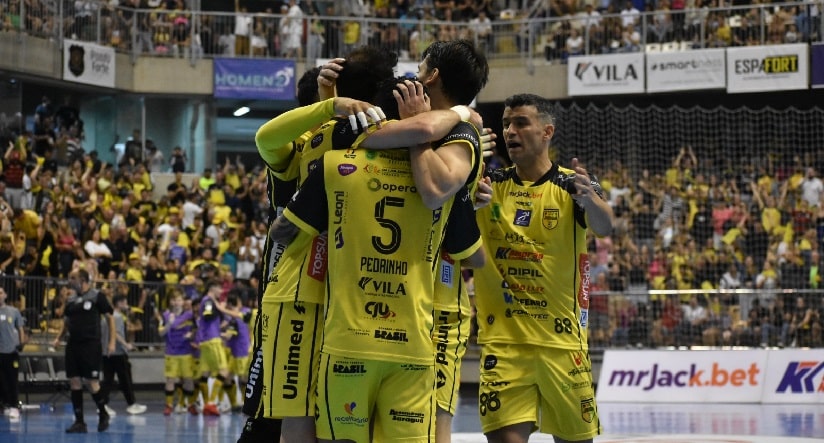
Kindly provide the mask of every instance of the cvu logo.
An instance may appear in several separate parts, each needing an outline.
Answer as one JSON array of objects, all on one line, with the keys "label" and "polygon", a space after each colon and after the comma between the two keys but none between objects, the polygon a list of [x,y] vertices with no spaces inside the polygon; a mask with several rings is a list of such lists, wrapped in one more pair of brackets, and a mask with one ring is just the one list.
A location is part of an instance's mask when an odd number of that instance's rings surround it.
[{"label": "cvu logo", "polygon": [[[781,381],[776,390],[777,393],[785,393],[789,390],[790,393],[805,393],[824,392],[824,361],[803,361],[799,362],[790,362],[787,367]],[[817,376],[819,380],[817,388],[813,385]]]},{"label": "cvu logo", "polygon": [[389,308],[389,305],[381,302],[368,302],[365,306],[365,312],[373,318],[380,318],[385,319],[395,317],[396,313]]}]

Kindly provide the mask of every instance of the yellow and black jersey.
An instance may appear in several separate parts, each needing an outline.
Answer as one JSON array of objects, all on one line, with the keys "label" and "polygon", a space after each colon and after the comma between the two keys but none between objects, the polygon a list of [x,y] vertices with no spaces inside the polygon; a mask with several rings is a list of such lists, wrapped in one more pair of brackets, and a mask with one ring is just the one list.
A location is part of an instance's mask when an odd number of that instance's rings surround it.
[{"label": "yellow and black jersey", "polygon": [[408,150],[384,150],[353,149],[345,151],[331,151],[325,155],[318,170],[305,181],[301,191],[284,212],[285,216],[302,229],[313,234],[329,230],[329,265],[323,351],[348,357],[430,365],[434,361],[431,341],[434,275],[447,218],[441,209],[431,210],[425,206],[414,184]]},{"label": "yellow and black jersey", "polygon": [[[550,170],[536,183],[523,183],[517,175],[514,167],[497,170],[491,174],[493,193],[492,203],[476,213],[488,260],[485,266],[474,275],[480,344],[494,342],[528,344],[566,349],[585,349],[587,345],[587,331],[590,285],[585,212],[573,199],[575,172],[554,163]],[[600,186],[593,176],[592,182],[597,194],[601,194]]]},{"label": "yellow and black jersey", "polygon": [[[281,302],[298,301],[323,304],[327,264],[327,235],[314,235],[301,231],[289,245],[273,245],[267,256],[267,265],[264,271],[267,283],[263,297],[268,300]],[[274,173],[275,177],[282,179],[298,179],[298,190],[309,173],[317,167],[324,153],[334,149],[350,148],[357,138],[346,119],[334,118],[307,137],[305,142],[297,146],[285,171]]]}]

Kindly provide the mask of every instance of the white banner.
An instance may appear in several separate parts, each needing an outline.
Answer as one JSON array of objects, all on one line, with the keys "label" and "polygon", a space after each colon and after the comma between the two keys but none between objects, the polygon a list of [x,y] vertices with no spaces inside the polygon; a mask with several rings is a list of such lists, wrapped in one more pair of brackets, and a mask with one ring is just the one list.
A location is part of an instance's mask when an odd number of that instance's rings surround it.
[{"label": "white banner", "polygon": [[760,401],[766,372],[767,352],[763,350],[717,351],[634,351],[606,350],[597,387],[597,401],[602,402],[636,402],[691,403],[701,402],[756,403]]},{"label": "white banner", "polygon": [[679,91],[722,88],[726,87],[725,54],[725,49],[711,49],[677,52],[652,52],[646,53],[646,78],[647,92]]},{"label": "white banner", "polygon": [[733,93],[767,91],[808,89],[809,80],[809,49],[807,44],[789,44],[785,45],[727,48],[727,93]]},{"label": "white banner", "polygon": [[644,53],[636,53],[588,56],[573,56],[568,59],[568,92],[569,96],[592,95],[621,94],[633,94],[644,93]]},{"label": "white banner", "polygon": [[76,41],[66,39],[64,43],[63,80],[112,88],[115,86],[115,52],[113,48],[86,42]]},{"label": "white banner", "polygon": [[762,402],[767,403],[824,403],[824,349],[792,349],[769,352]]}]

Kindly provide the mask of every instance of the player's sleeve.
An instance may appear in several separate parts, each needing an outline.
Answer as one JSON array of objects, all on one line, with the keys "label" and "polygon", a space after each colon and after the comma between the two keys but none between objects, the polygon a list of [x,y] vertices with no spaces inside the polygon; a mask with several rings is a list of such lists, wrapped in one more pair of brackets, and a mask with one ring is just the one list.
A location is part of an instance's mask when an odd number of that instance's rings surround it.
[{"label": "player's sleeve", "polygon": [[284,155],[276,154],[279,158],[277,163],[270,163],[267,159],[266,164],[267,168],[278,178],[283,181],[295,180],[299,177],[301,153],[304,145],[312,136],[312,132],[305,132],[297,139],[289,143],[288,152],[286,147],[279,151]]},{"label": "player's sleeve", "polygon": [[295,180],[282,180],[271,170],[268,171],[269,187],[269,199],[274,203],[273,207],[285,208],[295,193],[297,181]]},{"label": "player's sleeve", "polygon": [[300,229],[312,235],[316,235],[326,230],[328,222],[327,217],[328,210],[324,174],[323,159],[320,159],[317,167],[309,173],[300,190],[286,208],[283,215]]},{"label": "player's sleeve", "polygon": [[470,123],[462,121],[452,128],[452,130],[443,138],[433,144],[433,150],[443,146],[458,143],[464,144],[471,153],[472,168],[467,180],[468,185],[477,178],[480,166],[481,151],[480,136],[475,126]]},{"label": "player's sleeve", "polygon": [[334,116],[334,99],[332,98],[310,105],[297,108],[286,112],[272,119],[260,127],[257,132],[255,138],[256,145],[263,160],[275,169],[280,169],[285,162],[294,152],[292,142],[314,127],[327,121]]},{"label": "player's sleeve", "polygon": [[453,260],[462,260],[472,255],[481,247],[482,243],[480,231],[477,223],[472,199],[467,188],[463,187],[455,197],[455,201],[448,217],[447,225],[442,246],[442,250],[448,254]]}]

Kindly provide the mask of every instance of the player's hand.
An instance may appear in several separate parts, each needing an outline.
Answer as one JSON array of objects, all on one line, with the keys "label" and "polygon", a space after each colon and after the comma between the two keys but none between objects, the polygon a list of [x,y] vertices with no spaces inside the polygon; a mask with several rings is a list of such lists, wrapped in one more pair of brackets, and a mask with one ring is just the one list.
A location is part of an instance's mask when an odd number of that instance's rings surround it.
[{"label": "player's hand", "polygon": [[483,128],[483,121],[481,115],[471,108],[467,108],[470,110],[470,118],[469,122],[473,124],[476,128]]},{"label": "player's hand", "polygon": [[373,105],[369,103],[344,97],[336,97],[334,100],[334,110],[337,115],[348,116],[351,127],[356,135],[360,130],[360,128],[366,129],[371,121],[376,124],[379,129],[383,121],[386,120],[386,116],[381,108]]},{"label": "player's hand", "polygon": [[579,206],[583,207],[586,202],[589,201],[596,196],[589,174],[583,166],[579,166],[579,162],[577,158],[572,159],[571,167],[575,172],[575,178],[573,182],[577,192],[572,196],[573,198]]},{"label": "player's hand", "polygon": [[318,87],[334,87],[339,76],[339,72],[343,70],[342,64],[345,62],[345,58],[335,58],[330,60],[325,64],[321,66],[321,69],[317,78]]},{"label": "player's hand", "polygon": [[497,133],[496,135],[491,128],[482,128],[480,140],[481,144],[482,155],[484,159],[490,157],[494,154],[494,149],[496,146]]},{"label": "player's hand", "polygon": [[418,81],[406,80],[401,84],[400,82],[393,91],[393,95],[396,100],[400,117],[403,119],[431,110],[430,98],[424,91],[423,84]]},{"label": "player's hand", "polygon": [[491,179],[488,177],[483,177],[478,181],[478,185],[474,197],[474,209],[477,210],[482,208],[490,204],[493,195],[493,191],[491,185]]}]

